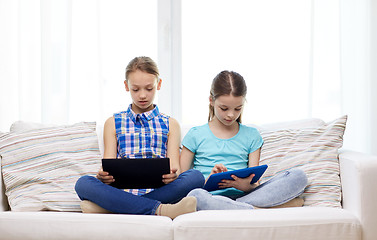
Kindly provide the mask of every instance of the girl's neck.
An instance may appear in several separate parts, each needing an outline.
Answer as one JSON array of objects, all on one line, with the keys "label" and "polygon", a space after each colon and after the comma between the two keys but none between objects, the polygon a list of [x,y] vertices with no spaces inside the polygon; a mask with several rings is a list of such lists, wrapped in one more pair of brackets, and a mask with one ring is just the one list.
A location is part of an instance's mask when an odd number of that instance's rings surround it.
[{"label": "girl's neck", "polygon": [[148,107],[144,109],[140,108],[133,103],[132,103],[131,107],[132,111],[136,114],[140,114],[153,110],[155,106],[156,105],[152,104]]},{"label": "girl's neck", "polygon": [[209,127],[211,131],[217,138],[224,139],[228,139],[233,137],[238,134],[239,128],[239,124],[238,122],[234,122],[234,123],[228,126],[227,126],[222,123],[215,117],[209,122],[208,123]]}]

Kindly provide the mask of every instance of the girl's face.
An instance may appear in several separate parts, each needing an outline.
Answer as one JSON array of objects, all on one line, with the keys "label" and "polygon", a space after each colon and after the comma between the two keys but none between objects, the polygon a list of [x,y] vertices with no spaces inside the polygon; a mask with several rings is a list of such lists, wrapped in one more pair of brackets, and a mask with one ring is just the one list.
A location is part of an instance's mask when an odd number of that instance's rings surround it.
[{"label": "girl's face", "polygon": [[155,75],[151,74],[138,70],[137,71],[130,73],[128,77],[128,81],[124,81],[126,90],[130,92],[132,100],[133,100],[132,109],[135,113],[142,113],[153,109],[153,101],[157,90],[160,90],[161,86],[161,79],[157,79]]},{"label": "girl's face", "polygon": [[243,96],[236,97],[231,95],[222,95],[213,101],[211,97],[210,98],[210,103],[214,108],[214,114],[216,119],[226,126],[230,126],[236,122],[242,112],[243,107],[245,99]]}]

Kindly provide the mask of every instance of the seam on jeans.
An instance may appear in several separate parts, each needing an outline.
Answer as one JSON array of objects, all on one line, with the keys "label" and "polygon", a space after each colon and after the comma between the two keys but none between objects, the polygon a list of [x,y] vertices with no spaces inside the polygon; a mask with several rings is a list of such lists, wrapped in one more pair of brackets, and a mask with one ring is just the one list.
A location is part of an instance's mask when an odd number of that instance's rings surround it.
[{"label": "seam on jeans", "polygon": [[153,209],[152,210],[151,215],[157,215],[156,212],[158,208],[162,203],[158,201],[157,202]]}]

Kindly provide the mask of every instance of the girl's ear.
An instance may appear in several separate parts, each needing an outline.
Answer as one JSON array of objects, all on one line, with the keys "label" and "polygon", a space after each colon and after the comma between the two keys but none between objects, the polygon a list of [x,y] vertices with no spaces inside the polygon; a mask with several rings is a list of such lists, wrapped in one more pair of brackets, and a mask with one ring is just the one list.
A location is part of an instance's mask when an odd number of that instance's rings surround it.
[{"label": "girl's ear", "polygon": [[212,97],[213,96],[209,96],[209,101],[211,106],[214,106],[214,101]]},{"label": "girl's ear", "polygon": [[160,77],[158,80],[157,86],[157,90],[160,90],[161,86],[162,80]]},{"label": "girl's ear", "polygon": [[129,91],[129,88],[127,80],[124,81],[126,91]]}]

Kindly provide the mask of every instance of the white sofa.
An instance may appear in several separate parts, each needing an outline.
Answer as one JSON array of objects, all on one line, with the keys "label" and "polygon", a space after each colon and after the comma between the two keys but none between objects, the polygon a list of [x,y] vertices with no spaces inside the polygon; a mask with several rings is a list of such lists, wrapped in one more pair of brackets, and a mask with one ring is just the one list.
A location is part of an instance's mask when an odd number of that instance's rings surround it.
[{"label": "white sofa", "polygon": [[[7,199],[3,182],[1,182],[0,207],[0,239],[49,239],[162,239],[166,240],[171,239],[179,240],[184,239],[271,239],[281,240],[288,239],[298,239],[303,240],[310,239],[373,240],[377,239],[377,189],[375,185],[377,178],[377,157],[350,151],[340,151],[339,157],[342,197],[342,208],[322,207],[309,207],[249,210],[201,211],[179,216],[173,220],[166,217],[110,214],[84,214],[77,212],[38,211],[11,211]],[[100,143],[102,138],[99,133]]]}]

